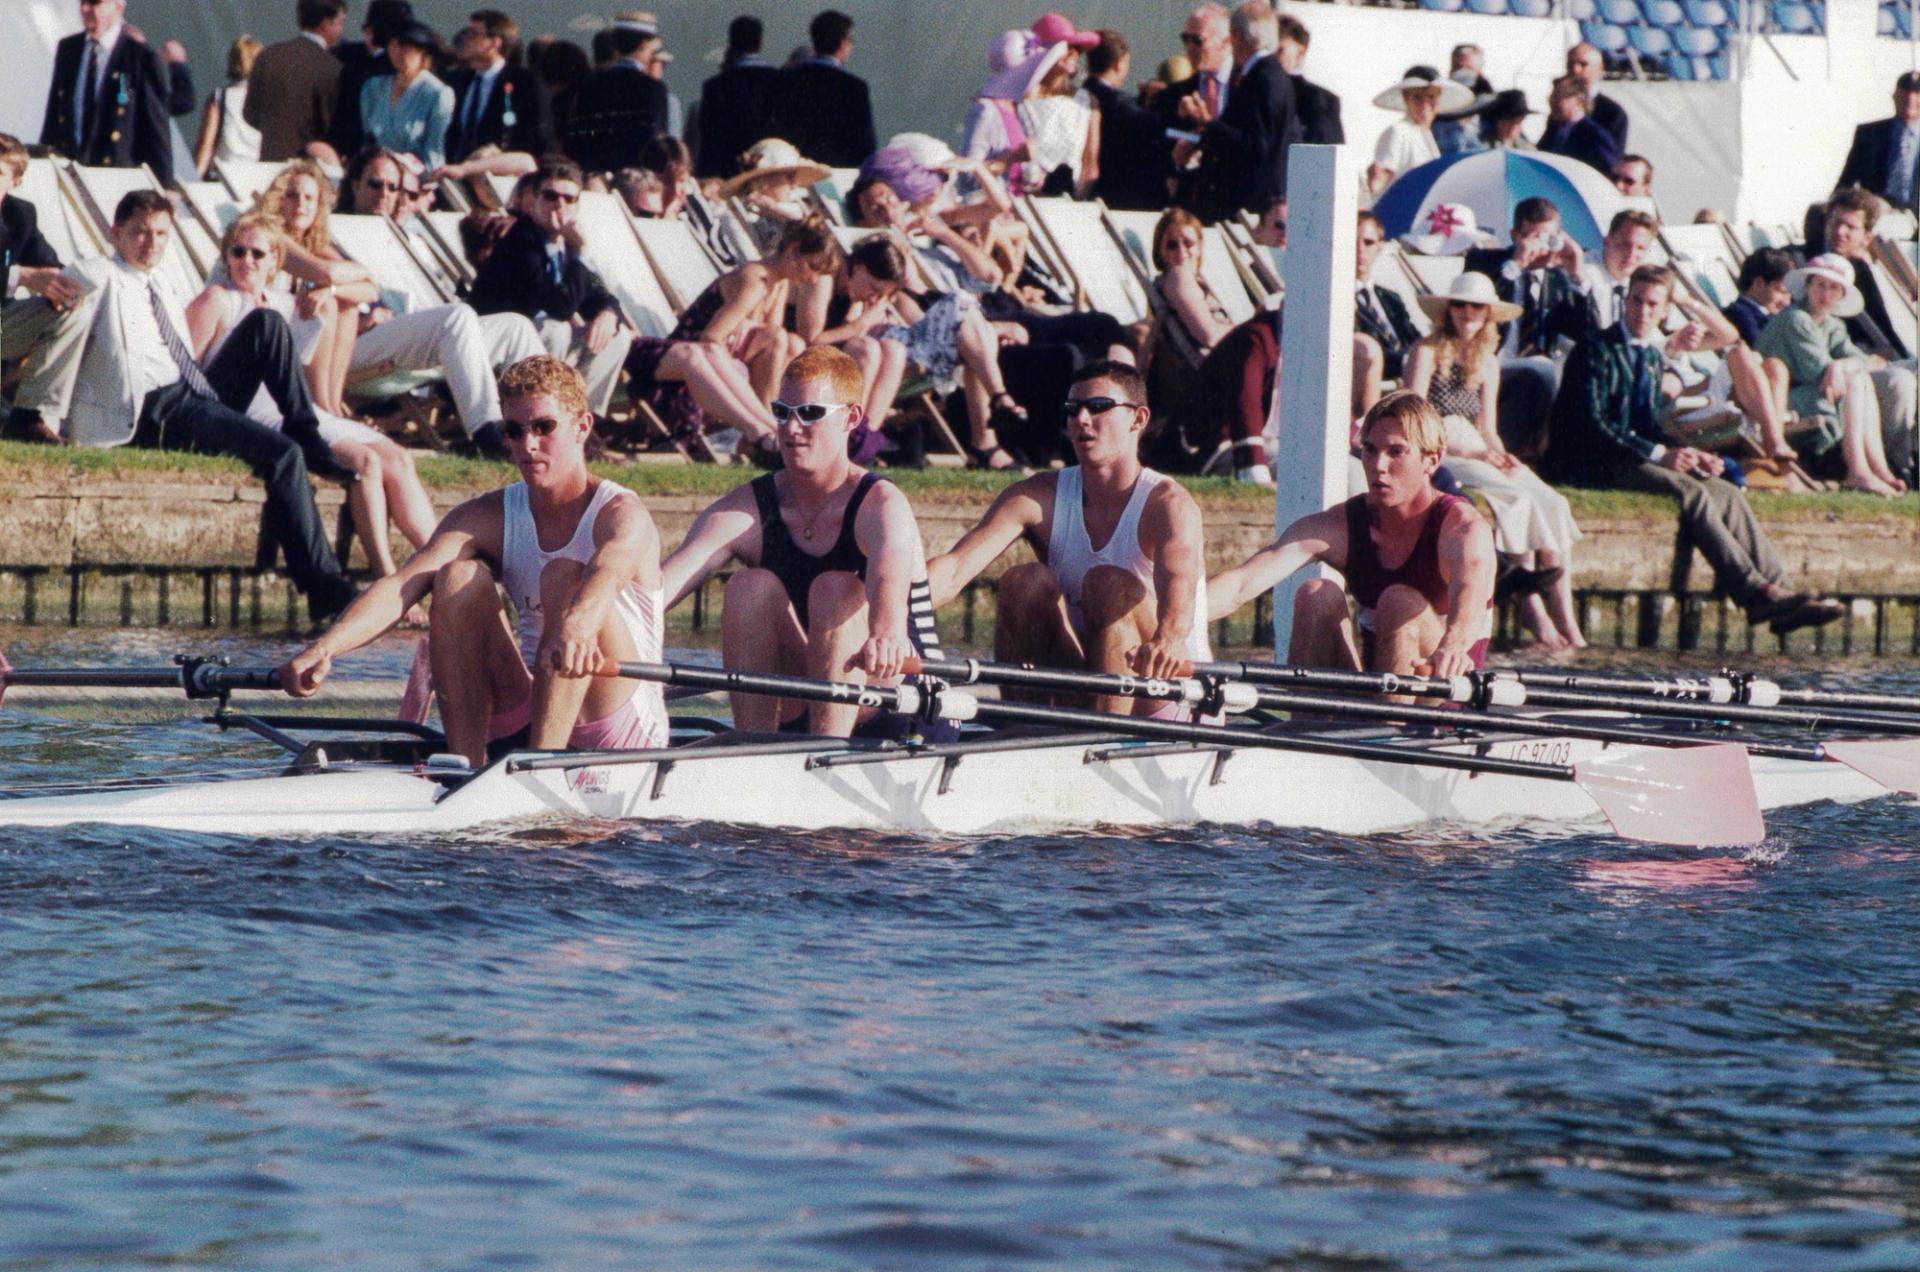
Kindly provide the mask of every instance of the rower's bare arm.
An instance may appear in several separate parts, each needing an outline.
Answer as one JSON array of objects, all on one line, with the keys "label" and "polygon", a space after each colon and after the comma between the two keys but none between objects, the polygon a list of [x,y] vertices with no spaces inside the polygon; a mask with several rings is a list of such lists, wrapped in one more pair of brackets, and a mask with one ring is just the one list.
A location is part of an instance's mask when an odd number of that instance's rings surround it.
[{"label": "rower's bare arm", "polygon": [[603,508],[594,526],[595,549],[580,583],[559,622],[548,627],[540,659],[564,677],[574,678],[598,673],[604,660],[599,647],[599,635],[621,590],[635,581],[648,586],[658,572],[659,537],[651,516],[637,496],[622,495]]},{"label": "rower's bare arm", "polygon": [[1050,473],[1024,479],[1001,492],[978,523],[965,534],[946,552],[928,562],[928,577],[934,607],[948,603],[1030,528],[1040,525],[1051,496],[1049,488],[1054,479]]},{"label": "rower's bare arm", "polygon": [[1473,670],[1469,651],[1485,632],[1488,607],[1493,595],[1497,563],[1492,533],[1487,521],[1470,507],[1454,506],[1442,526],[1439,550],[1441,572],[1449,586],[1449,602],[1443,634],[1428,662],[1428,674],[1449,677]]},{"label": "rower's bare arm", "polygon": [[868,638],[851,662],[877,681],[897,679],[904,659],[912,652],[908,637],[908,612],[910,587],[920,572],[925,555],[908,498],[891,483],[879,483],[864,502],[855,524],[856,542],[867,557],[866,592],[868,608]]},{"label": "rower's bare arm", "polygon": [[662,563],[662,587],[665,597],[665,608],[669,610],[735,558],[742,541],[758,524],[750,486],[743,484],[702,511],[682,542]]},{"label": "rower's bare arm", "polygon": [[1208,619],[1226,618],[1259,594],[1263,594],[1301,568],[1318,560],[1339,569],[1344,565],[1346,552],[1345,509],[1336,507],[1298,519],[1280,537],[1243,562],[1210,579],[1208,585]]},{"label": "rower's bare arm", "polygon": [[1154,560],[1154,586],[1157,611],[1155,629],[1149,641],[1130,655],[1135,671],[1146,676],[1175,675],[1195,623],[1205,621],[1195,611],[1195,596],[1204,582],[1204,531],[1199,506],[1183,487],[1168,481],[1156,488],[1142,519],[1142,541]]},{"label": "rower's bare arm", "polygon": [[[495,494],[468,501],[449,513],[426,544],[393,574],[374,581],[340,616],[331,627],[278,669],[284,690],[297,697],[311,696],[325,682],[334,658],[357,649],[391,630],[412,607],[430,594],[437,572],[447,565],[479,555],[481,543],[498,540],[499,496]],[[492,500],[493,535],[487,538],[487,501]]]}]

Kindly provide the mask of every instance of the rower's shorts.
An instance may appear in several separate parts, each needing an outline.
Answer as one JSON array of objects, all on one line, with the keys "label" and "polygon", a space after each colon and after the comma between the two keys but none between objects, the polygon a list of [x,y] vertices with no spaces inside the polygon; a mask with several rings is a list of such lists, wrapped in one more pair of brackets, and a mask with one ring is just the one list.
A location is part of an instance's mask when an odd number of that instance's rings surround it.
[{"label": "rower's shorts", "polygon": [[[646,749],[666,745],[668,738],[663,713],[657,710],[658,690],[644,684],[638,686],[628,701],[610,715],[599,720],[577,723],[569,735],[568,748],[580,750],[617,750]],[[530,693],[517,708],[493,716],[489,721],[488,734],[489,744],[509,739],[516,745],[524,745],[530,728],[532,698]]]}]

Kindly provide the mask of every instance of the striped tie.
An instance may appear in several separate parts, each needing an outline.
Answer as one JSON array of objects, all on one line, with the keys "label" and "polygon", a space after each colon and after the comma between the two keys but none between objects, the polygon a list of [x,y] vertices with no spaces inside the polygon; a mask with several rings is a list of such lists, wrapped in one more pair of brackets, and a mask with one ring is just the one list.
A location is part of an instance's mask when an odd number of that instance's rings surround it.
[{"label": "striped tie", "polygon": [[217,395],[170,320],[154,285],[150,281],[146,289],[150,306],[165,345],[189,389],[196,395],[215,399]]}]

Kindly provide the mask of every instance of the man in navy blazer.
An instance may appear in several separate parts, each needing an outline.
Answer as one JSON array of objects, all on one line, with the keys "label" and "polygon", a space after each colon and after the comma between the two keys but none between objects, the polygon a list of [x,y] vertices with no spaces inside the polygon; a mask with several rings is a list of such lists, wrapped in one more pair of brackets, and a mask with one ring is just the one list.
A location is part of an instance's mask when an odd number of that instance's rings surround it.
[{"label": "man in navy blazer", "polygon": [[1278,16],[1279,44],[1275,54],[1292,78],[1295,110],[1301,126],[1301,141],[1310,144],[1342,144],[1345,140],[1340,98],[1334,93],[1304,77],[1300,72],[1310,47],[1311,34],[1307,27],[1289,13]]},{"label": "man in navy blazer", "polygon": [[127,0],[81,0],[82,32],[63,38],[58,45],[40,141],[57,153],[89,166],[134,166],[145,162],[164,185],[171,183],[173,175],[170,101],[173,77],[159,55],[130,33],[124,20]]},{"label": "man in navy blazer", "polygon": [[1894,206],[1910,211],[1920,210],[1920,71],[1907,71],[1897,79],[1893,94],[1894,116],[1858,125],[1835,190],[1856,185],[1884,198]]},{"label": "man in navy blazer", "polygon": [[447,81],[456,93],[456,106],[445,144],[448,161],[461,162],[482,146],[493,145],[504,151],[543,156],[557,149],[548,93],[538,74],[517,62],[520,29],[510,16],[496,9],[475,10],[457,40],[461,66]]},{"label": "man in navy blazer", "polygon": [[1549,95],[1549,120],[1538,144],[1540,151],[1580,160],[1611,178],[1614,168],[1622,156],[1613,135],[1598,124],[1588,112],[1589,98],[1587,86],[1577,77],[1569,75],[1555,81]]},{"label": "man in navy blazer", "polygon": [[1085,88],[1099,110],[1100,162],[1094,193],[1110,207],[1117,209],[1159,211],[1169,202],[1169,151],[1164,122],[1158,112],[1140,102],[1126,87],[1131,69],[1130,45],[1120,31],[1099,30],[1100,43],[1088,51]]},{"label": "man in navy blazer", "polygon": [[660,43],[657,25],[642,16],[621,16],[606,31],[615,62],[593,74],[580,89],[567,125],[566,150],[584,169],[593,172],[610,172],[639,165],[641,153],[656,134],[666,131],[669,107],[666,87],[650,70]]},{"label": "man in navy blazer", "polygon": [[844,68],[852,50],[853,18],[834,10],[825,10],[813,17],[808,30],[814,56],[798,65],[781,69],[773,96],[773,117],[779,121],[780,135],[793,143],[802,155],[831,167],[857,167],[878,148],[868,84]]},{"label": "man in navy blazer", "polygon": [[[59,317],[82,300],[81,289],[62,275],[62,262],[39,228],[36,206],[12,193],[26,173],[28,150],[17,138],[0,133],[0,278],[4,278],[4,291],[0,291],[0,345],[9,361],[27,355],[26,371],[17,388],[5,435],[40,441],[60,442],[59,424],[71,395],[71,377],[64,368],[75,365],[84,331],[77,328],[63,347],[54,347]],[[23,299],[9,299],[21,288],[30,294]]]},{"label": "man in navy blazer", "polygon": [[696,177],[728,179],[741,172],[741,156],[759,140],[783,135],[772,121],[772,105],[780,72],[762,57],[763,29],[760,19],[744,15],[734,18],[728,28],[727,46],[721,71],[704,82],[700,100],[698,150],[694,160]]},{"label": "man in navy blazer", "polygon": [[1566,59],[1567,74],[1581,81],[1588,89],[1588,110],[1595,123],[1611,135],[1618,150],[1624,154],[1628,143],[1629,118],[1625,108],[1599,90],[1605,74],[1605,57],[1595,45],[1583,42],[1568,51]]},{"label": "man in navy blazer", "polygon": [[[1264,4],[1242,4],[1230,18],[1229,35],[1235,69],[1224,107],[1215,117],[1202,94],[1190,94],[1178,107],[1182,119],[1199,131],[1200,170],[1186,205],[1206,222],[1219,221],[1286,192],[1287,149],[1300,138],[1300,124],[1294,112],[1293,80],[1272,52],[1278,45],[1278,26],[1272,10]],[[1181,159],[1182,142],[1175,150],[1176,166]]]}]

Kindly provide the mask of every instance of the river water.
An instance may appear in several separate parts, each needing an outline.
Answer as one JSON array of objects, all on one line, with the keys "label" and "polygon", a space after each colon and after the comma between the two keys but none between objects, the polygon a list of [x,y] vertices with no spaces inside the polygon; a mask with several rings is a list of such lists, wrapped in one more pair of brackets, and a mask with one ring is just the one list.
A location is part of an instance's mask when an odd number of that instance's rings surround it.
[{"label": "river water", "polygon": [[[1894,800],[1775,813],[1763,848],[1728,859],[1586,835],[1425,833],[1364,840],[1254,829],[944,842],[877,835],[791,835],[710,825],[557,827],[429,842],[371,840],[344,820],[300,841],[248,842],[141,832],[0,833],[0,1269],[196,1263],[232,1267],[724,1267],[1883,1268],[1920,1266],[1920,809]],[[206,769],[211,755],[267,757],[194,723],[71,721],[11,706],[0,730],[0,783]],[[1920,672],[1877,664],[1877,680],[1920,692]],[[64,632],[22,649],[58,655],[85,642]]]}]

